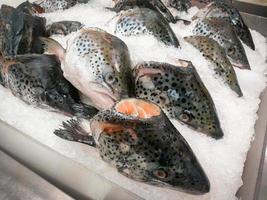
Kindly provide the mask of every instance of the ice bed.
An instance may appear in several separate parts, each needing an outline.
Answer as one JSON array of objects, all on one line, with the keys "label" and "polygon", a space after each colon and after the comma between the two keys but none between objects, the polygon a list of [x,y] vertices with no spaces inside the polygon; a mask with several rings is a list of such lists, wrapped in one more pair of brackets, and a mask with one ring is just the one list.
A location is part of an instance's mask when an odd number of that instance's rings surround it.
[{"label": "ice bed", "polygon": [[[86,145],[63,140],[53,134],[53,130],[59,127],[63,120],[70,119],[62,115],[31,107],[16,98],[6,89],[0,86],[0,117],[1,121],[0,128],[0,148],[12,155],[74,197],[100,199],[127,199],[131,198],[158,199],[219,200],[231,200],[239,198],[250,199],[254,196],[257,184],[258,170],[260,166],[262,150],[266,127],[267,117],[266,107],[267,95],[264,91],[266,84],[266,78],[264,74],[266,69],[267,48],[266,37],[252,29],[252,34],[256,48],[255,52],[245,47],[252,71],[236,69],[238,79],[245,97],[239,98],[219,80],[214,78],[212,70],[208,67],[209,63],[202,57],[198,51],[184,41],[183,37],[191,34],[192,26],[186,26],[181,22],[171,25],[181,43],[182,48],[178,50],[174,48],[167,47],[157,41],[151,36],[145,36],[128,38],[119,36],[128,45],[133,63],[148,60],[175,63],[178,58],[192,61],[213,99],[218,113],[225,136],[220,140],[215,140],[190,129],[174,120],[172,122],[189,143],[204,169],[211,183],[211,191],[204,195],[193,195],[168,189],[156,187],[133,181],[121,175],[113,168],[101,160],[96,150]],[[104,9],[113,5],[111,0],[92,0],[87,5],[78,5],[68,10],[43,15],[49,23],[61,20],[74,20],[82,22],[88,27],[99,27],[113,34],[116,18],[111,20],[115,14]],[[197,8],[191,8],[188,15],[182,12],[181,16],[188,19],[197,12]],[[64,46],[71,35],[64,38],[59,36],[53,37]],[[246,164],[245,173],[243,174],[245,160],[249,160]],[[244,180],[244,185],[236,196],[239,187],[243,185]],[[1,1],[0,3],[8,3],[11,1]],[[13,6],[18,4],[12,1]]]}]

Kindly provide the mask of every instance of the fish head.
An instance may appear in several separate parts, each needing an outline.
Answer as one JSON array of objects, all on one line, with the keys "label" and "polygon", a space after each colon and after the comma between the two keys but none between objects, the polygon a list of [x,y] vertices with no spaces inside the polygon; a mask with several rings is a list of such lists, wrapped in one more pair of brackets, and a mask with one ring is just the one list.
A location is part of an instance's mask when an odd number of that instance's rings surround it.
[{"label": "fish head", "polygon": [[[110,107],[114,105],[114,103],[124,97],[127,97],[129,93],[129,87],[131,87],[134,85],[129,81],[132,79],[130,73],[126,74],[124,72],[111,65],[106,65],[101,68],[101,71],[98,71],[99,75],[95,74],[97,76],[92,76],[89,84],[89,88],[91,91],[90,95],[89,93],[89,98],[94,101],[93,98],[94,100],[97,96],[97,101],[100,101],[98,102],[92,102],[95,104],[101,109],[112,108]],[[129,79],[130,80],[125,80],[127,79],[127,74]],[[129,85],[125,83],[127,83],[128,81]],[[91,95],[95,95],[94,97]]]},{"label": "fish head", "polygon": [[213,38],[214,39],[224,48],[227,55],[232,65],[243,69],[250,69],[250,66],[247,58],[246,53],[242,44],[237,36],[237,35],[232,25],[228,20],[213,18],[206,18],[206,22],[210,24],[213,29],[214,33]]},{"label": "fish head", "polygon": [[[89,83],[89,84],[80,83],[86,91],[86,96],[89,97],[93,104],[100,109],[104,109],[111,108],[114,104],[114,103],[122,98],[133,95],[134,86],[131,68],[130,56],[126,44],[117,37],[98,29],[91,29],[86,31],[82,30],[80,35],[74,43],[79,45],[77,47],[80,58],[83,59],[85,68],[83,68],[86,74],[84,77]],[[87,64],[89,59],[89,65]],[[89,47],[86,46],[88,43]]]},{"label": "fish head", "polygon": [[208,91],[202,82],[195,69],[191,63],[187,61],[179,61],[178,66],[176,66],[165,63],[150,62],[142,63],[135,67],[134,72],[136,79],[136,96],[140,98],[144,98],[158,104],[169,116],[176,119],[192,128],[217,139],[223,136],[216,110],[212,99]]},{"label": "fish head", "polygon": [[[209,192],[210,188],[210,184],[208,179],[200,165],[196,163],[186,156],[187,153],[183,154],[183,152],[175,150],[171,148],[166,151],[166,147],[164,148],[159,148],[153,149],[153,154],[147,154],[143,159],[137,160],[134,164],[134,170],[130,171],[128,170],[124,170],[124,174],[128,172],[128,176],[138,181],[138,179],[151,185],[162,187],[185,192],[193,194],[203,194]],[[152,162],[144,163],[145,159],[149,160]],[[166,154],[170,153],[173,157],[166,155]],[[158,156],[155,158],[155,154]],[[188,162],[185,160],[188,159]]]},{"label": "fish head", "polygon": [[149,101],[141,99],[124,99],[119,102],[110,110],[102,111],[94,117],[91,123],[91,130],[99,148],[101,157],[106,161],[117,167],[118,171],[127,177],[137,181],[143,182],[151,185],[169,188],[175,190],[182,190],[190,193],[201,194],[209,192],[210,186],[209,181],[193,152],[185,140],[176,129],[162,111],[159,106]]},{"label": "fish head", "polygon": [[74,113],[73,106],[75,103],[75,102],[69,90],[69,88],[62,86],[65,85],[66,87],[66,83],[62,84],[63,85],[60,84],[58,85],[53,88],[46,89],[40,96],[40,100],[42,103],[43,104],[47,105],[58,111],[63,112],[67,114],[72,114]]},{"label": "fish head", "polygon": [[246,53],[241,43],[238,39],[239,38],[235,38],[235,40],[228,40],[225,44],[225,48],[224,46],[227,55],[229,59],[233,66],[243,69],[250,69],[250,66],[247,58]]}]

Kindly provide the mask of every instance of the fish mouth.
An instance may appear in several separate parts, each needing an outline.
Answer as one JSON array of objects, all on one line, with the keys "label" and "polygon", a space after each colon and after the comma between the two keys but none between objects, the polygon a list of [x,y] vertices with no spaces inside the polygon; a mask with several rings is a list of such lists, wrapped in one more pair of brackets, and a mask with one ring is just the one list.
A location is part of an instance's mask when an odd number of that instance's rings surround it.
[{"label": "fish mouth", "polygon": [[[109,111],[109,116],[118,117],[119,121],[113,122],[112,120],[108,120],[104,122],[100,120],[92,120],[90,124],[91,128],[91,130],[94,134],[94,136],[97,142],[99,137],[102,132],[111,133],[127,129],[123,126],[123,121],[125,120],[129,120],[131,121],[134,117],[134,121],[140,121],[150,119],[153,117],[157,117],[157,116],[161,115],[161,109],[155,104],[145,100],[139,99],[129,98],[131,99],[124,99],[119,102],[115,105],[112,107],[114,108]],[[137,138],[135,132],[131,131],[132,135],[131,135],[133,139]],[[122,123],[120,123],[120,120],[122,120]],[[128,131],[130,130],[129,128]]]},{"label": "fish mouth", "polygon": [[134,72],[135,78],[135,83],[141,78],[145,76],[149,76],[155,74],[159,74],[163,75],[164,74],[162,70],[160,69],[156,69],[150,68],[144,65],[145,64],[139,64],[141,65],[137,65],[135,68],[133,74]]},{"label": "fish mouth", "polygon": [[199,188],[194,190],[186,189],[181,188],[180,186],[176,186],[168,183],[162,182],[158,180],[153,180],[149,182],[149,184],[154,186],[166,188],[189,194],[196,195],[202,195],[209,192],[210,190],[210,185],[209,181],[208,181]]},{"label": "fish mouth", "polygon": [[232,65],[235,67],[242,69],[246,69],[251,70],[250,65],[248,64],[244,64],[232,62]]},{"label": "fish mouth", "polygon": [[90,93],[89,98],[90,98],[95,106],[99,109],[109,109],[119,100],[121,96],[119,92],[114,90],[104,83],[92,82],[91,81],[89,87]]},{"label": "fish mouth", "polygon": [[212,137],[213,138],[217,140],[222,138],[224,135],[223,131],[220,126],[221,125],[215,125],[215,128],[212,130],[211,130],[208,128],[207,127],[203,128],[200,127],[196,129],[196,130],[200,131],[205,134]]}]

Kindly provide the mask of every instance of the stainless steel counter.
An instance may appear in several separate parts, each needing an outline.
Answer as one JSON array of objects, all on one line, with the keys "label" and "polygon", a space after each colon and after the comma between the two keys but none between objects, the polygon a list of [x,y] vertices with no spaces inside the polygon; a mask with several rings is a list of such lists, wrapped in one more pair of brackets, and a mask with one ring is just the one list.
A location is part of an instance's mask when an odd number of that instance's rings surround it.
[{"label": "stainless steel counter", "polygon": [[0,151],[0,200],[20,200],[26,199],[31,200],[53,200],[57,199],[66,200],[71,200],[72,198],[48,182],[22,165],[12,158],[6,154],[4,152]]},{"label": "stainless steel counter", "polygon": [[57,152],[31,138],[25,134],[17,130],[0,120],[0,149],[18,161],[22,163],[30,169],[60,189],[76,199],[88,199],[123,200],[140,199],[140,198],[115,184],[94,173],[84,166],[70,159],[65,157]]}]

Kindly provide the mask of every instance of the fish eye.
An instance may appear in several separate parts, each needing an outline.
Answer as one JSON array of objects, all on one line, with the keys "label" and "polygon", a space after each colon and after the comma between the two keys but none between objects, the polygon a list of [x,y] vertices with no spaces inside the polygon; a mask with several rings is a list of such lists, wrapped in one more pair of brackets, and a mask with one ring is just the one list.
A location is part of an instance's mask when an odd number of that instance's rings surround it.
[{"label": "fish eye", "polygon": [[179,119],[184,122],[189,122],[190,121],[190,117],[189,114],[185,113],[181,113],[183,114],[180,114]]},{"label": "fish eye", "polygon": [[112,73],[108,73],[105,77],[106,82],[110,84],[114,83],[116,81],[115,77]]},{"label": "fish eye", "polygon": [[228,48],[227,53],[231,55],[235,53],[235,49],[233,47],[229,47],[231,48]]},{"label": "fish eye", "polygon": [[46,99],[46,94],[42,95],[40,95],[40,99],[41,101],[45,101]]},{"label": "fish eye", "polygon": [[163,179],[167,177],[167,175],[168,177],[167,172],[162,169],[157,169],[153,171],[153,175],[158,178],[161,179]]}]

